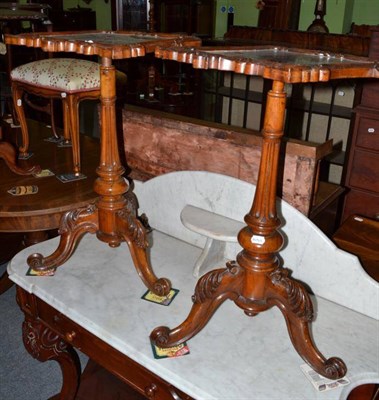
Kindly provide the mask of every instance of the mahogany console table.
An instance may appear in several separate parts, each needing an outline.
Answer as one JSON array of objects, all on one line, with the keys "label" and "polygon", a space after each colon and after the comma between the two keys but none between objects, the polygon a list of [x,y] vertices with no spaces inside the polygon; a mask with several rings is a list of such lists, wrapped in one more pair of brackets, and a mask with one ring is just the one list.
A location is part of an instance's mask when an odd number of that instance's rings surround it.
[{"label": "mahogany console table", "polygon": [[345,363],[338,357],[325,358],[317,348],[312,339],[309,326],[313,319],[313,306],[308,293],[303,285],[289,276],[290,271],[282,267],[278,254],[284,243],[284,239],[278,230],[281,224],[276,208],[276,194],[279,154],[280,145],[283,134],[286,105],[285,83],[325,82],[332,79],[353,78],[379,78],[378,64],[368,59],[349,56],[326,54],[320,52],[270,46],[263,47],[187,49],[183,48],[157,48],[156,57],[192,64],[194,68],[232,71],[240,74],[261,76],[272,81],[272,89],[268,91],[263,130],[263,144],[256,192],[251,209],[245,217],[246,227],[239,232],[238,240],[243,249],[238,255],[236,261],[229,262],[226,267],[210,271],[199,279],[192,299],[194,304],[188,316],[183,323],[172,329],[162,325],[151,332],[151,340],[161,347],[168,347],[180,344],[193,337],[205,326],[216,310],[225,300],[230,299],[249,316],[254,316],[275,306],[279,308],[285,319],[289,335],[293,345],[301,357],[318,373],[332,379],[343,378],[347,370]]},{"label": "mahogany console table", "polygon": [[101,58],[100,74],[101,96],[101,150],[100,163],[97,169],[98,177],[95,182],[94,189],[99,198],[95,205],[80,208],[66,214],[62,220],[60,244],[54,253],[46,257],[40,254],[31,254],[27,263],[36,270],[54,270],[71,256],[80,238],[86,233],[96,233],[98,239],[113,247],[119,246],[121,242],[126,242],[132,254],[137,272],[148,288],[157,294],[164,295],[169,293],[171,286],[170,281],[165,278],[158,279],[153,272],[146,254],[147,243],[145,230],[142,224],[137,218],[133,204],[124,197],[129,185],[122,175],[125,171],[120,162],[116,132],[116,120],[115,103],[116,99],[115,68],[111,60],[145,56],[146,53],[153,52],[157,45],[200,46],[200,40],[194,37],[185,37],[175,34],[158,34],[116,31],[118,32],[98,32],[42,33],[11,35],[6,35],[5,42],[11,45],[21,45],[39,48],[48,52],[72,52],[85,55],[95,55]]}]

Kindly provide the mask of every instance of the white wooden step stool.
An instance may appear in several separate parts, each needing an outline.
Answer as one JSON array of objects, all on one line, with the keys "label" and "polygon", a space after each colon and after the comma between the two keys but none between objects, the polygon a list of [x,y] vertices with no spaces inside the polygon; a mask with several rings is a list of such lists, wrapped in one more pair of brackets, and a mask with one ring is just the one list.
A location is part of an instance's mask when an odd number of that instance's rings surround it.
[{"label": "white wooden step stool", "polygon": [[238,221],[197,207],[190,205],[186,205],[183,209],[180,216],[183,225],[192,231],[200,234],[206,237],[206,242],[202,252],[195,264],[193,271],[194,277],[199,277],[201,268],[205,272],[211,268],[224,261],[225,257],[225,246],[226,242],[237,242],[237,236],[239,232],[245,225]]}]

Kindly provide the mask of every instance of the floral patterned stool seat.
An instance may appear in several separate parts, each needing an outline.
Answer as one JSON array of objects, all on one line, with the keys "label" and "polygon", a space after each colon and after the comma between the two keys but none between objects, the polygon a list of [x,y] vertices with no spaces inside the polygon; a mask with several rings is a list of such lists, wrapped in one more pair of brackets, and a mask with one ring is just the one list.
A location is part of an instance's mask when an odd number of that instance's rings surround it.
[{"label": "floral patterned stool seat", "polygon": [[[71,141],[73,156],[73,172],[79,176],[81,170],[79,136],[79,102],[85,99],[97,100],[100,96],[100,67],[98,63],[92,61],[72,58],[51,58],[31,62],[14,68],[11,72],[11,81],[14,105],[21,128],[22,134],[22,143],[19,149],[20,158],[28,158],[29,138],[23,104],[23,100],[27,101],[24,93],[31,94],[50,99],[50,106],[48,112],[51,113],[53,131],[56,139],[61,139],[55,132],[52,105],[53,99],[61,99],[63,104],[63,142],[67,144]],[[117,71],[118,80],[126,80],[126,75]]]}]

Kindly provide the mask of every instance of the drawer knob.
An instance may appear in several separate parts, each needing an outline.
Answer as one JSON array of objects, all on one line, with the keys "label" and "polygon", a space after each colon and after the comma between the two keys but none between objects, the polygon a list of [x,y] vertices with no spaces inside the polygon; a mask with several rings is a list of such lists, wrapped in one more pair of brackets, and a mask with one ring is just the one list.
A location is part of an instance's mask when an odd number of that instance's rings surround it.
[{"label": "drawer knob", "polygon": [[375,133],[375,128],[368,128],[368,133]]},{"label": "drawer knob", "polygon": [[148,398],[152,398],[154,397],[156,392],[158,388],[157,388],[156,384],[152,383],[151,385],[145,388],[145,394]]},{"label": "drawer knob", "polygon": [[76,332],[74,331],[66,333],[66,340],[70,342],[72,342],[76,336]]}]

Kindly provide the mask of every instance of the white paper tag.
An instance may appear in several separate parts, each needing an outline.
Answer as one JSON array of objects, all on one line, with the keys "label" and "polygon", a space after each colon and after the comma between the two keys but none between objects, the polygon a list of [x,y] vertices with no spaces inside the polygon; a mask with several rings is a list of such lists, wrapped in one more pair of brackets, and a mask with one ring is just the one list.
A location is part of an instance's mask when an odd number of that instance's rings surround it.
[{"label": "white paper tag", "polygon": [[254,244],[261,244],[261,245],[265,243],[265,237],[263,236],[257,235],[253,235],[251,239],[251,242]]},{"label": "white paper tag", "polygon": [[318,392],[323,392],[338,388],[339,387],[344,386],[350,383],[349,379],[345,377],[335,380],[331,380],[320,375],[316,372],[307,364],[300,365],[302,371]]}]

